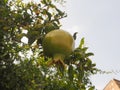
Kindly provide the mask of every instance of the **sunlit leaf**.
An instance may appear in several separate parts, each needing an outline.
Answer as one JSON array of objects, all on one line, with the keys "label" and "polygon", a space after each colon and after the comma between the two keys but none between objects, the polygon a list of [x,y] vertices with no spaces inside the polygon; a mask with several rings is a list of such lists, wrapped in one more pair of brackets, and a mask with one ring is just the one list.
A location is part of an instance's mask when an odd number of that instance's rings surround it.
[{"label": "sunlit leaf", "polygon": [[95,88],[96,87],[92,86],[87,90],[95,90]]},{"label": "sunlit leaf", "polygon": [[82,48],[84,44],[84,38],[82,38],[80,42],[79,48]]},{"label": "sunlit leaf", "polygon": [[7,3],[8,1],[9,0],[4,0],[4,3]]}]

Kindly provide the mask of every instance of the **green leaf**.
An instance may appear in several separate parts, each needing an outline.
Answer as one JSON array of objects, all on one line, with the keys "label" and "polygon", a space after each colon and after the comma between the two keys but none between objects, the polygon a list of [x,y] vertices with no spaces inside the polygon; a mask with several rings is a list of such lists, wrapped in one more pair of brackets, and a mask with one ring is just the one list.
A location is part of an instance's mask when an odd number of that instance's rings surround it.
[{"label": "green leaf", "polygon": [[73,66],[71,64],[68,69],[68,72],[70,81],[73,81],[73,77],[74,75],[73,70]]},{"label": "green leaf", "polygon": [[96,87],[92,86],[87,90],[95,90],[95,88]]},{"label": "green leaf", "polygon": [[37,16],[40,20],[44,20],[42,16]]},{"label": "green leaf", "polygon": [[9,0],[4,0],[5,5],[8,1]]},{"label": "green leaf", "polygon": [[97,65],[94,63],[93,62],[92,67],[95,67]]},{"label": "green leaf", "polygon": [[87,59],[87,63],[86,63],[89,68],[92,66],[92,61],[89,59]]},{"label": "green leaf", "polygon": [[60,16],[63,16],[64,14],[64,12],[63,12],[57,8],[56,9],[56,10]]},{"label": "green leaf", "polygon": [[50,22],[52,16],[51,13],[47,12],[46,11],[46,13],[48,17]]},{"label": "green leaf", "polygon": [[39,31],[28,31],[27,38],[28,36],[28,43],[31,45],[34,41],[40,37],[40,35]]},{"label": "green leaf", "polygon": [[84,71],[82,69],[82,72],[79,68],[78,79],[78,81],[82,83],[82,80],[84,76]]},{"label": "green leaf", "polygon": [[82,38],[80,42],[79,48],[82,48],[84,44],[84,38]]},{"label": "green leaf", "polygon": [[42,0],[41,3],[46,5],[47,4],[46,0]]},{"label": "green leaf", "polygon": [[56,6],[52,4],[50,4],[51,9],[52,8],[56,8]]},{"label": "green leaf", "polygon": [[94,54],[90,52],[91,53],[87,53],[86,52],[85,57],[93,56]]},{"label": "green leaf", "polygon": [[46,12],[48,11],[45,9],[42,10],[44,11],[40,12],[44,15],[48,14]]},{"label": "green leaf", "polygon": [[4,30],[7,30],[11,28],[8,26],[3,27]]},{"label": "green leaf", "polygon": [[89,47],[83,47],[82,50],[84,52],[86,52],[88,48]]},{"label": "green leaf", "polygon": [[59,29],[59,26],[55,23],[52,24],[54,25],[55,29]]}]

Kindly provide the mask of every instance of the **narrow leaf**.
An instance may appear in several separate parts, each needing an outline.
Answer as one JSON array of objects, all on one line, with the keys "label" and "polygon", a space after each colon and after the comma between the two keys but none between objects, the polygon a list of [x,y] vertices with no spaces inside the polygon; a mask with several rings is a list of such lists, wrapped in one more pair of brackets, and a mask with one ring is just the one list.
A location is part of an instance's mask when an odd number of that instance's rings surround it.
[{"label": "narrow leaf", "polygon": [[84,38],[82,38],[80,42],[79,48],[82,48],[84,44]]},{"label": "narrow leaf", "polygon": [[85,56],[87,57],[95,55],[94,54],[90,52],[91,53],[86,53]]},{"label": "narrow leaf", "polygon": [[73,71],[73,67],[74,66],[70,65],[68,70],[69,78],[72,82],[73,80],[73,75],[74,75]]}]

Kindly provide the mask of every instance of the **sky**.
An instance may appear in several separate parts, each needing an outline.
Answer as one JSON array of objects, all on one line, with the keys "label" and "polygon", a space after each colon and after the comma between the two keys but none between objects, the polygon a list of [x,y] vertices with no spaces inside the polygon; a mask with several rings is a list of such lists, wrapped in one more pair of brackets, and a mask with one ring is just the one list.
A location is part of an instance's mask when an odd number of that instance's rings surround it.
[{"label": "sky", "polygon": [[84,37],[85,39],[85,45],[89,47],[89,51],[93,52],[95,55],[92,57],[91,58],[94,63],[96,63],[97,67],[98,68],[104,71],[111,71],[114,73],[108,74],[99,74],[92,76],[91,75],[91,80],[94,85],[96,86],[97,90],[103,90],[107,83],[114,78],[120,80],[120,38],[120,0],[66,0],[66,2],[64,5],[63,9],[67,14],[69,16],[61,21],[63,26],[61,28],[64,30],[66,30],[72,34],[77,31],[78,33],[76,42],[76,46],[78,46],[79,43],[81,38]]}]

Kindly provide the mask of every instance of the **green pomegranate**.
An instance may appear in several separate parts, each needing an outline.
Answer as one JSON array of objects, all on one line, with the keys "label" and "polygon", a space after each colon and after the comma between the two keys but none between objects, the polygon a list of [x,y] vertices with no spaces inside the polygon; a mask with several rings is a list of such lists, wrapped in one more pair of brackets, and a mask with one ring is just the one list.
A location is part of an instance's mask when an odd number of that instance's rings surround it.
[{"label": "green pomegranate", "polygon": [[45,55],[49,57],[52,57],[54,61],[55,60],[63,60],[66,56],[70,55],[70,54],[74,49],[74,40],[72,36],[67,32],[63,30],[54,30],[52,31],[51,31],[47,34],[46,35],[44,39],[43,40],[43,50]]}]

